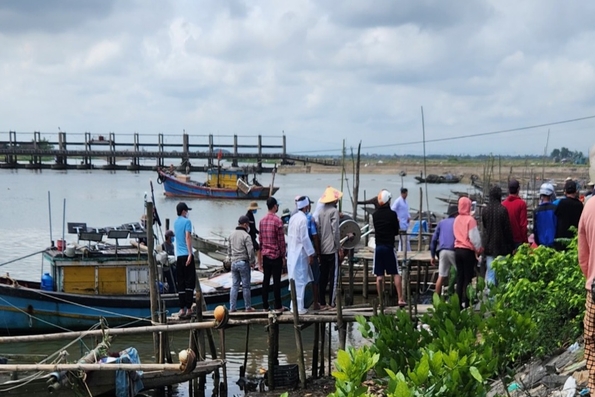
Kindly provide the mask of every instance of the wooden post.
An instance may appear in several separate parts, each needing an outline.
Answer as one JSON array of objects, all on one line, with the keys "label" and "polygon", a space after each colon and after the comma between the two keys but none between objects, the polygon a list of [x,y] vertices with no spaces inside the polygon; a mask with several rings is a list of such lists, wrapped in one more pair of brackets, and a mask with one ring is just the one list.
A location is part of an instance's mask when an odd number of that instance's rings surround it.
[{"label": "wooden post", "polygon": [[337,319],[337,324],[339,340],[339,347],[341,350],[345,350],[346,336],[346,331],[342,313],[342,304],[343,306],[342,291],[341,284],[339,284],[337,293],[336,297]]},{"label": "wooden post", "polygon": [[245,377],[247,365],[249,348],[250,325],[249,323],[246,327],[246,335],[245,344],[244,359],[243,364],[240,368],[240,378],[241,378]]},{"label": "wooden post", "polygon": [[332,343],[331,344],[332,336],[332,327],[333,323],[329,321],[328,326],[328,369],[327,376],[331,376],[332,367],[331,362],[332,364],[332,355],[331,357],[332,351],[331,347]]},{"label": "wooden post", "polygon": [[[157,265],[153,255],[154,248],[153,221],[153,204],[150,200],[146,202],[147,230],[147,251],[149,271],[150,300],[151,318],[153,324],[159,323],[159,316],[158,314],[159,308],[157,284]],[[154,348],[154,354],[156,358],[159,357],[159,351],[158,334],[153,332]]]},{"label": "wooden post", "polygon": [[313,345],[312,364],[312,377],[316,379],[317,377],[318,379],[318,352],[319,344],[320,332],[320,328],[318,324],[314,324],[314,341]]},{"label": "wooden post", "polygon": [[[206,352],[204,334],[203,330],[198,330],[194,331],[191,331],[192,340],[195,345],[193,349],[196,355],[198,361],[204,361],[206,357]],[[196,293],[195,297],[196,313],[196,322],[203,322],[203,308],[202,304],[203,296],[199,277],[196,277]],[[197,380],[196,377],[194,387],[195,393],[198,391],[203,394],[206,386],[206,375],[201,375]]]},{"label": "wooden post", "polygon": [[359,193],[359,188],[360,166],[361,140],[358,145],[357,157],[355,163],[355,173],[354,177],[353,196],[353,219],[357,222],[357,205]]},{"label": "wooden post", "polygon": [[306,387],[306,376],[304,360],[304,355],[300,324],[297,302],[295,279],[290,279],[291,292],[291,296],[293,308],[294,332],[295,332],[296,346],[298,354],[298,363],[300,383],[301,387],[304,388]]},{"label": "wooden post", "polygon": [[[423,209],[422,211],[423,201],[423,191],[421,187],[419,188],[420,196],[420,203],[418,219],[418,224],[419,228],[418,235],[418,251],[421,251],[422,241],[422,217]],[[404,251],[406,248],[405,246]]]},{"label": "wooden post", "polygon": [[220,341],[221,359],[223,363],[222,367],[223,373],[223,381],[220,385],[220,396],[227,396],[227,371],[226,356],[225,337],[225,333],[224,329],[220,329],[219,332]]},{"label": "wooden post", "polygon": [[274,377],[275,368],[276,364],[277,356],[276,357],[278,338],[278,333],[277,335],[278,326],[275,320],[275,314],[272,310],[268,314],[268,346],[269,350],[268,357],[268,365],[267,378],[269,390],[274,390],[275,386]]},{"label": "wooden post", "polygon": [[368,293],[369,273],[369,263],[368,259],[363,259],[363,267],[364,265],[363,272],[363,277],[362,294],[363,298],[367,299],[368,297]]},{"label": "wooden post", "polygon": [[326,324],[324,323],[316,324],[316,325],[319,329],[320,333],[320,360],[319,375],[320,377],[324,377],[325,373],[325,361],[324,350],[325,344],[326,328]]}]

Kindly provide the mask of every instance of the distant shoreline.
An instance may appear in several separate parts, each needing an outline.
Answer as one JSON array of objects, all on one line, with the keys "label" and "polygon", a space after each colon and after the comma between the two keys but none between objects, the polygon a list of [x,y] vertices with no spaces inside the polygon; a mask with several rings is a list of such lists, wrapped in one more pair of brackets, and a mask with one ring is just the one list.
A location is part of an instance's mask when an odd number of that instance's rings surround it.
[{"label": "distant shoreline", "polygon": [[[491,180],[508,180],[509,176],[522,181],[528,181],[534,179],[541,180],[542,171],[546,179],[563,180],[569,177],[581,181],[589,181],[589,165],[561,164],[547,163],[545,167],[537,163],[527,163],[519,161],[499,163],[495,161],[488,166],[488,161],[467,161],[460,163],[433,160],[426,163],[427,174],[436,174],[440,175],[448,173],[455,175],[463,175],[462,183],[469,183],[471,174],[483,178],[485,174],[491,173]],[[362,161],[360,167],[360,174],[399,175],[400,171],[404,171],[410,176],[420,175],[424,168],[423,161],[418,161],[371,162]],[[281,174],[300,173],[330,174],[341,173],[342,166],[326,166],[314,164],[309,165],[279,166],[277,171]],[[346,172],[351,176],[354,168],[350,160],[345,166]]]}]

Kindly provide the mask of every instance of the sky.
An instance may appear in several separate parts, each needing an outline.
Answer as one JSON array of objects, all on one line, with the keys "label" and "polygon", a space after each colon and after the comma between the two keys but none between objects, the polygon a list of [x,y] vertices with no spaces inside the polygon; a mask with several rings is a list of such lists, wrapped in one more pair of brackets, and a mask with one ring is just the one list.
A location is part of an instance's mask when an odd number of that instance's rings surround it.
[{"label": "sky", "polygon": [[106,134],[139,134],[154,143],[159,132],[176,139],[186,131],[194,143],[210,133],[216,136],[216,143],[236,134],[242,142],[255,143],[258,135],[275,144],[285,135],[288,153],[306,154],[340,153],[344,141],[348,150],[361,143],[363,153],[394,154],[422,154],[424,129],[427,154],[540,154],[562,146],[585,152],[595,143],[595,24],[595,2],[563,2],[555,0],[487,0],[483,1],[403,0],[345,1],[136,0],[2,0],[0,10],[0,140],[7,140],[7,131],[52,133],[56,132]]}]

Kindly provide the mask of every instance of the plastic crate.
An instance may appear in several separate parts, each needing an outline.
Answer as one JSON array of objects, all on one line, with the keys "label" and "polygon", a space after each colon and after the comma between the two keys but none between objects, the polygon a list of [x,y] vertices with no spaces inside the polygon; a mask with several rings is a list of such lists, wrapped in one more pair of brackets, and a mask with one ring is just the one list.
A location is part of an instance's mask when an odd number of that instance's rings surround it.
[{"label": "plastic crate", "polygon": [[[299,370],[297,364],[289,364],[287,365],[276,365],[274,371],[274,376],[275,388],[297,388],[299,381]],[[268,387],[268,371],[264,375],[265,383]]]}]

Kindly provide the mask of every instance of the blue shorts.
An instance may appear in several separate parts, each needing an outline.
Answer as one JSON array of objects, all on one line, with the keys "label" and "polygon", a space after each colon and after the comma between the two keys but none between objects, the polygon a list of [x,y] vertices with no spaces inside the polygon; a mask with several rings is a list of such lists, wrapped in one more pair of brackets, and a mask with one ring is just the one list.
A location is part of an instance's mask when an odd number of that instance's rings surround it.
[{"label": "blue shorts", "polygon": [[318,283],[319,285],[320,271],[320,266],[319,259],[317,255],[315,255],[312,262],[311,268],[313,276],[313,283],[317,285]]},{"label": "blue shorts", "polygon": [[395,275],[400,274],[398,267],[397,260],[397,254],[394,245],[377,245],[375,249],[373,263],[373,274],[377,276],[384,276],[386,272],[386,274],[391,275]]}]

